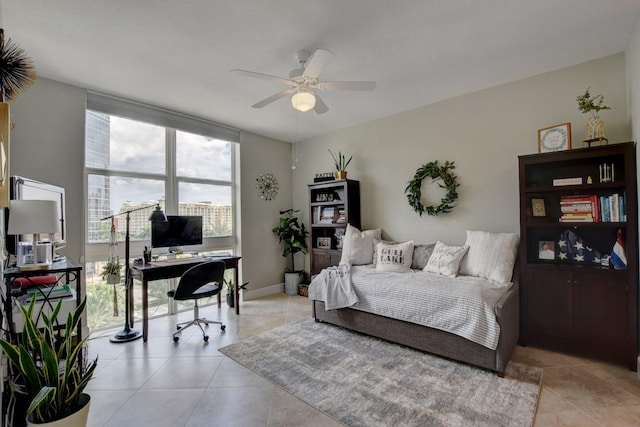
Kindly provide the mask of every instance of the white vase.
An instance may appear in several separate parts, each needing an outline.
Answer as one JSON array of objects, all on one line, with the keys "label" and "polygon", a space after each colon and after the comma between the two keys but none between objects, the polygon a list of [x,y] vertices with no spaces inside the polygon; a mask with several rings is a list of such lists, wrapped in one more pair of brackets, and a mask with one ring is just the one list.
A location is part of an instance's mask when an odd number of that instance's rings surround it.
[{"label": "white vase", "polygon": [[587,140],[599,138],[604,138],[604,121],[598,117],[591,117],[588,121],[586,125],[587,133]]},{"label": "white vase", "polygon": [[294,272],[290,273],[288,271],[285,275],[285,294],[290,295],[298,295],[298,285],[301,281],[301,274],[298,272]]},{"label": "white vase", "polygon": [[83,392],[80,396],[80,404],[83,405],[80,410],[64,418],[51,422],[37,423],[30,421],[30,415],[27,419],[27,426],[40,427],[86,427],[87,425],[88,416],[90,405],[90,396]]}]

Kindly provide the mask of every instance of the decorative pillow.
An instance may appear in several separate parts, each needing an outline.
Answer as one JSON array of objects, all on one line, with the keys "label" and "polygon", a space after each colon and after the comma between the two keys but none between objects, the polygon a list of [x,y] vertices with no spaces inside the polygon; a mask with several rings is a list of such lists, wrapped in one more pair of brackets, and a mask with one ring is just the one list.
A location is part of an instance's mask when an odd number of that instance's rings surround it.
[{"label": "decorative pillow", "polygon": [[448,246],[437,240],[432,254],[427,264],[424,268],[424,271],[436,273],[451,277],[456,277],[457,275],[460,262],[468,250],[468,246]]},{"label": "decorative pillow", "polygon": [[436,243],[414,245],[414,248],[411,267],[412,269],[423,270],[432,254]]},{"label": "decorative pillow", "polygon": [[467,231],[467,236],[465,244],[470,247],[467,254],[460,265],[460,274],[479,277],[494,281],[503,284],[509,283],[511,279],[519,242],[519,235],[516,233],[496,233],[481,231]]},{"label": "decorative pillow", "polygon": [[379,243],[390,244],[396,244],[400,242],[398,242],[385,240],[374,238],[374,244],[373,261],[374,267],[377,263],[378,253],[378,245]]},{"label": "decorative pillow", "polygon": [[362,231],[348,223],[343,243],[342,254],[340,264],[362,265],[373,263],[373,253],[374,247],[373,243],[374,239],[381,239],[381,228]]},{"label": "decorative pillow", "polygon": [[409,272],[411,264],[414,247],[414,241],[407,241],[407,242],[395,244],[378,243],[377,250],[376,271],[385,272]]}]

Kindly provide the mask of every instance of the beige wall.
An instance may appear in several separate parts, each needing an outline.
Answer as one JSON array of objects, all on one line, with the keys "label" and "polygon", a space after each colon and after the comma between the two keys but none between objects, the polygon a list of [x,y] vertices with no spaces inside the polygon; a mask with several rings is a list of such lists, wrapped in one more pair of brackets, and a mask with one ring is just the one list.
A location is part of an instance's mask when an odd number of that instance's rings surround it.
[{"label": "beige wall", "polygon": [[[86,90],[43,78],[38,78],[34,86],[15,100],[11,105],[12,119],[16,126],[11,135],[10,162],[11,174],[24,176],[61,186],[66,188],[68,247],[60,252],[82,261],[84,253],[84,208],[83,204],[84,126]],[[240,185],[241,223],[242,249],[241,275],[244,281],[249,281],[251,290],[283,282],[284,259],[271,228],[278,224],[279,210],[291,207],[291,193],[290,144],[242,132],[240,147]],[[259,172],[272,172],[281,184],[277,200],[266,202],[260,199],[255,188],[255,178]]]},{"label": "beige wall", "polygon": [[[307,184],[312,182],[315,173],[333,170],[333,165],[327,147],[355,157],[348,169],[349,177],[360,181],[362,197],[361,203],[363,228],[383,227],[383,237],[398,240],[413,239],[417,244],[440,240],[450,244],[464,243],[467,229],[519,232],[518,199],[518,155],[537,153],[537,130],[560,123],[571,122],[574,147],[580,147],[580,140],[584,139],[587,117],[578,111],[575,97],[591,86],[593,92],[605,94],[607,103],[613,110],[600,113],[606,124],[606,134],[611,143],[629,141],[632,137],[627,107],[624,53],[612,56],[455,98],[355,127],[339,131],[299,144],[299,166],[294,172],[293,202],[296,207],[304,210],[304,218],[308,218]],[[440,162],[453,161],[460,185],[457,205],[451,214],[418,217],[408,204],[403,190],[420,166],[435,160]],[[430,187],[425,190],[431,204],[437,204],[442,194]]]}]

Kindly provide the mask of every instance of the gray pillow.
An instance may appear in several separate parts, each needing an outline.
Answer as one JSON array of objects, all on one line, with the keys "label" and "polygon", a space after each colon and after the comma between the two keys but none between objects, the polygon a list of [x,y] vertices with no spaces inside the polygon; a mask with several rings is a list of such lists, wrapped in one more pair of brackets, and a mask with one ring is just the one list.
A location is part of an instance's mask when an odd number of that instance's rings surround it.
[{"label": "gray pillow", "polygon": [[435,246],[435,243],[431,243],[429,244],[425,244],[415,245],[414,248],[411,267],[413,269],[423,270],[426,265],[427,265],[428,261],[431,256]]}]

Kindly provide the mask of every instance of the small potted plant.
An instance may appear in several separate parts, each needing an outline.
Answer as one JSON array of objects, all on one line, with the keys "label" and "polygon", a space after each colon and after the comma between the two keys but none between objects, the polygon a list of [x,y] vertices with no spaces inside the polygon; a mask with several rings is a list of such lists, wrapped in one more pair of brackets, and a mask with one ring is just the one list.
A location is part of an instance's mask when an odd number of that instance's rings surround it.
[{"label": "small potted plant", "polygon": [[[224,284],[226,291],[226,297],[228,306],[231,308],[235,307],[235,300],[234,285],[233,280],[229,279],[230,280],[224,279]],[[249,283],[245,282],[239,287],[238,291],[244,291]]]},{"label": "small potted plant", "polygon": [[34,309],[36,300],[34,296],[28,308],[18,305],[24,318],[24,327],[16,343],[0,339],[0,346],[15,370],[9,384],[16,392],[25,396],[30,404],[26,411],[27,425],[36,426],[44,424],[48,426],[86,426],[90,400],[90,396],[83,391],[92,377],[97,365],[98,358],[85,365],[80,362],[86,339],[78,341],[75,334],[86,303],[86,299],[78,306],[73,314],[69,313],[63,330],[58,333],[53,329],[62,306],[62,299],[58,303],[49,317],[44,311],[40,313],[44,327],[36,323]]},{"label": "small potted plant", "polygon": [[297,295],[298,291],[298,285],[304,276],[304,271],[299,271],[295,269],[295,254],[300,252],[306,255],[307,247],[307,238],[309,234],[304,225],[295,215],[299,210],[290,209],[280,212],[282,216],[279,221],[279,225],[273,228],[272,232],[278,236],[279,242],[284,244],[283,257],[291,257],[291,270],[285,269],[285,293],[288,295]]},{"label": "small potted plant", "polygon": [[608,110],[612,109],[604,104],[604,96],[599,94],[599,95],[592,96],[590,92],[590,87],[586,89],[584,94],[579,96],[576,98],[578,105],[579,111],[585,114],[590,112],[591,116],[587,123],[587,140],[602,138],[604,138],[604,123],[598,114],[601,110]]},{"label": "small potted plant", "polygon": [[115,257],[111,257],[108,261],[103,268],[101,275],[103,279],[106,279],[107,284],[119,284],[121,279],[120,277],[120,273],[122,266],[119,261],[119,258]]},{"label": "small potted plant", "polygon": [[350,156],[347,160],[345,155],[343,155],[339,150],[336,156],[330,149],[328,150],[333,158],[335,164],[336,170],[336,174],[335,172],[336,179],[347,179],[347,173],[346,169],[354,156]]}]

